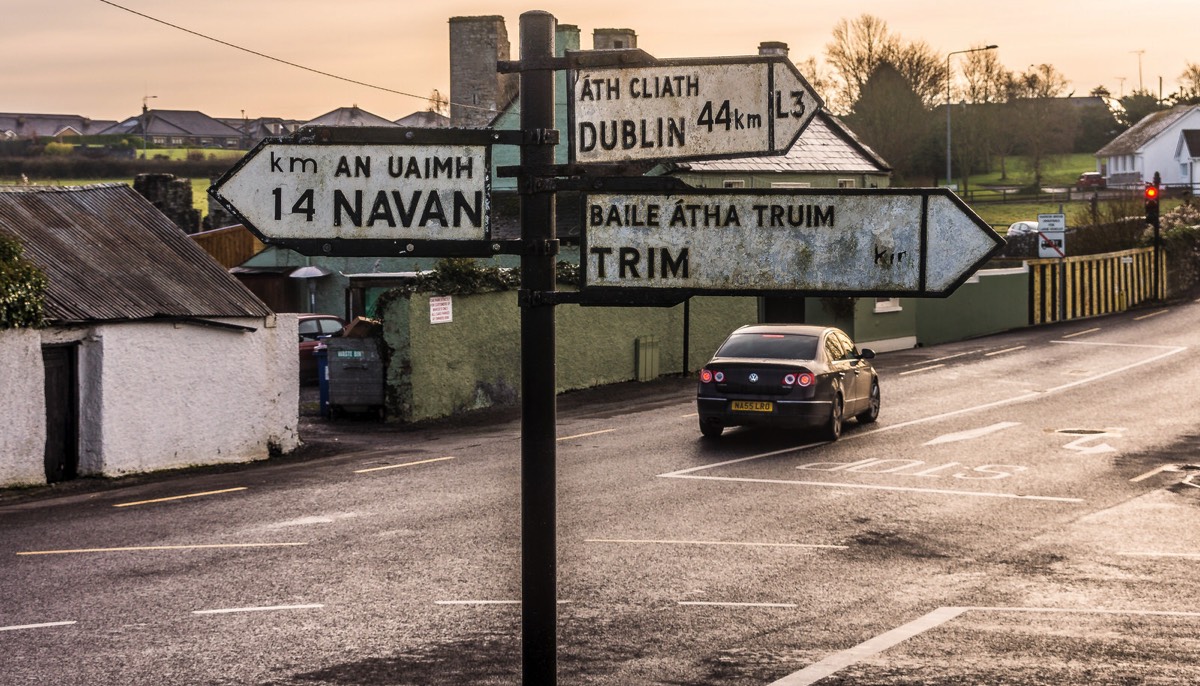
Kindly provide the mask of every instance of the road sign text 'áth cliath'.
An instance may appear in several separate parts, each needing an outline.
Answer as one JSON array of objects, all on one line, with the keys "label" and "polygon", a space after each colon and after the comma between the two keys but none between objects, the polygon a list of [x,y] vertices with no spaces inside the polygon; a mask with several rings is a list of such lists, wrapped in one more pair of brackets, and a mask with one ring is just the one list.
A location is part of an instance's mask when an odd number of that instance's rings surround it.
[{"label": "road sign text '\u00e1th cliath'", "polygon": [[659,60],[652,66],[583,67],[572,72],[570,111],[572,160],[582,163],[642,160],[672,160],[780,154],[789,148],[821,106],[821,102],[790,61],[757,57]]},{"label": "road sign text '\u00e1th cliath'", "polygon": [[706,191],[667,193],[589,194],[584,205],[584,244],[582,252],[585,290],[679,289],[697,293],[727,294],[793,291],[818,294],[873,295],[947,295],[1003,244],[1001,239],[957,198],[943,189],[828,190],[820,191]]},{"label": "road sign text '\u00e1th cliath'", "polygon": [[213,195],[236,209],[255,231],[270,239],[381,239],[452,240],[485,239],[489,229],[490,155],[488,146],[466,145],[370,145],[352,144],[318,145],[300,143],[272,142],[254,149],[235,170],[214,187]]}]

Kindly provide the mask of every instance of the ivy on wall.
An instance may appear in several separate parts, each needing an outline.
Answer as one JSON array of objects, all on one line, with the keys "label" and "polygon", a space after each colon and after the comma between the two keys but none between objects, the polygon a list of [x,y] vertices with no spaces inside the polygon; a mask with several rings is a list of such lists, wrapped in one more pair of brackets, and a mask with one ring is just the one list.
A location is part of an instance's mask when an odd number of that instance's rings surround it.
[{"label": "ivy on wall", "polygon": [[36,266],[22,257],[23,248],[16,240],[0,234],[0,329],[27,327],[39,327],[44,325],[44,307],[47,278]]}]

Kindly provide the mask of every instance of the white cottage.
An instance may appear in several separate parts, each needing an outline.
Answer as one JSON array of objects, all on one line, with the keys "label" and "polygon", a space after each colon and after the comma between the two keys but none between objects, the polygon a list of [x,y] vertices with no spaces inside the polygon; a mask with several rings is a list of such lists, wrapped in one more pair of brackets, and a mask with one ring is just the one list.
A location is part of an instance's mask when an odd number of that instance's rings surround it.
[{"label": "white cottage", "polygon": [[0,329],[0,487],[61,481],[79,475],[115,475],[180,467],[264,459],[272,452],[289,452],[298,446],[298,371],[296,318],[275,314],[139,194],[121,183],[85,187],[0,189],[0,233],[13,237],[23,246],[24,256],[47,275],[46,329]]},{"label": "white cottage", "polygon": [[1159,173],[1164,185],[1177,188],[1190,187],[1193,192],[1200,190],[1200,131],[1200,105],[1187,105],[1153,113],[1147,116],[1097,152],[1098,170],[1106,176],[1108,187],[1138,188],[1153,180],[1155,172]]}]

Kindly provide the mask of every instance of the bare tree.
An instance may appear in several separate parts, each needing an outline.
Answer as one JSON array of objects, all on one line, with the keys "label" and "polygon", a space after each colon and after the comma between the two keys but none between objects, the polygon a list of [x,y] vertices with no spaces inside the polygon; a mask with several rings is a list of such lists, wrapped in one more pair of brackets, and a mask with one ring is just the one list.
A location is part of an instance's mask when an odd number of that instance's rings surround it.
[{"label": "bare tree", "polygon": [[863,86],[882,61],[892,61],[899,49],[899,38],[889,32],[886,22],[869,14],[864,14],[852,21],[840,19],[833,29],[832,41],[826,45],[826,60],[836,72],[841,81],[840,88],[835,97],[835,106],[842,111],[848,110],[858,99]]},{"label": "bare tree", "polygon": [[1000,63],[998,53],[993,50],[980,50],[964,54],[962,70],[966,84],[961,93],[963,99],[972,104],[985,104],[1002,102],[1006,99],[1007,85],[1013,78],[1013,73]]},{"label": "bare tree", "polygon": [[1021,147],[1027,156],[1034,175],[1034,187],[1041,187],[1044,167],[1050,156],[1068,152],[1072,146],[1078,122],[1078,114],[1070,104],[1060,99],[1070,82],[1050,64],[1034,65],[1019,75],[1011,85],[1012,98],[1008,104],[1012,119],[1023,139]]},{"label": "bare tree", "polygon": [[944,93],[947,75],[944,64],[945,60],[944,56],[937,53],[923,40],[898,46],[893,63],[897,70],[908,82],[913,91],[918,95],[925,108],[931,110],[941,101],[941,94]]},{"label": "bare tree", "polygon": [[1178,78],[1181,88],[1180,101],[1193,101],[1200,98],[1200,64],[1187,62],[1185,69]]},{"label": "bare tree", "polygon": [[818,63],[815,57],[810,56],[795,65],[819,97],[828,104],[835,96],[835,81],[826,68],[822,68]]}]

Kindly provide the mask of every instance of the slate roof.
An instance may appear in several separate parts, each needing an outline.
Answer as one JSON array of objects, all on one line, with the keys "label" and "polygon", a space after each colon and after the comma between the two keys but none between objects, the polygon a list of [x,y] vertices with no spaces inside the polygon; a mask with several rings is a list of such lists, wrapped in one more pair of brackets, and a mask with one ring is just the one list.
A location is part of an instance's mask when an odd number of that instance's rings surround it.
[{"label": "slate roof", "polygon": [[318,117],[306,123],[307,126],[377,126],[393,127],[397,125],[391,121],[362,109],[356,106],[339,108]]},{"label": "slate roof", "polygon": [[699,172],[824,173],[886,173],[892,170],[885,160],[863,143],[838,119],[822,108],[816,115],[794,145],[784,155],[676,163],[672,169]]},{"label": "slate roof", "polygon": [[0,187],[0,234],[12,236],[24,246],[24,257],[39,267],[48,277],[46,315],[53,322],[135,321],[162,318],[214,317],[264,317],[272,311],[141,195],[123,183],[80,187]]},{"label": "slate roof", "polygon": [[105,134],[143,134],[143,119],[147,121],[145,133],[149,135],[181,135],[205,137],[239,138],[243,135],[239,130],[198,111],[165,110],[151,109],[145,114],[132,117],[116,124],[101,132]]},{"label": "slate roof", "polygon": [[1180,119],[1193,111],[1200,109],[1200,104],[1191,106],[1181,106],[1148,115],[1096,152],[1095,157],[1103,157],[1134,154],[1153,139],[1162,133]]},{"label": "slate roof", "polygon": [[17,138],[54,137],[62,133],[72,130],[81,135],[94,135],[116,123],[112,121],[94,120],[79,115],[67,114],[0,113],[0,138],[9,132]]},{"label": "slate roof", "polygon": [[431,111],[418,111],[404,117],[395,121],[395,124],[402,127],[423,128],[445,128],[450,126],[450,117]]}]

